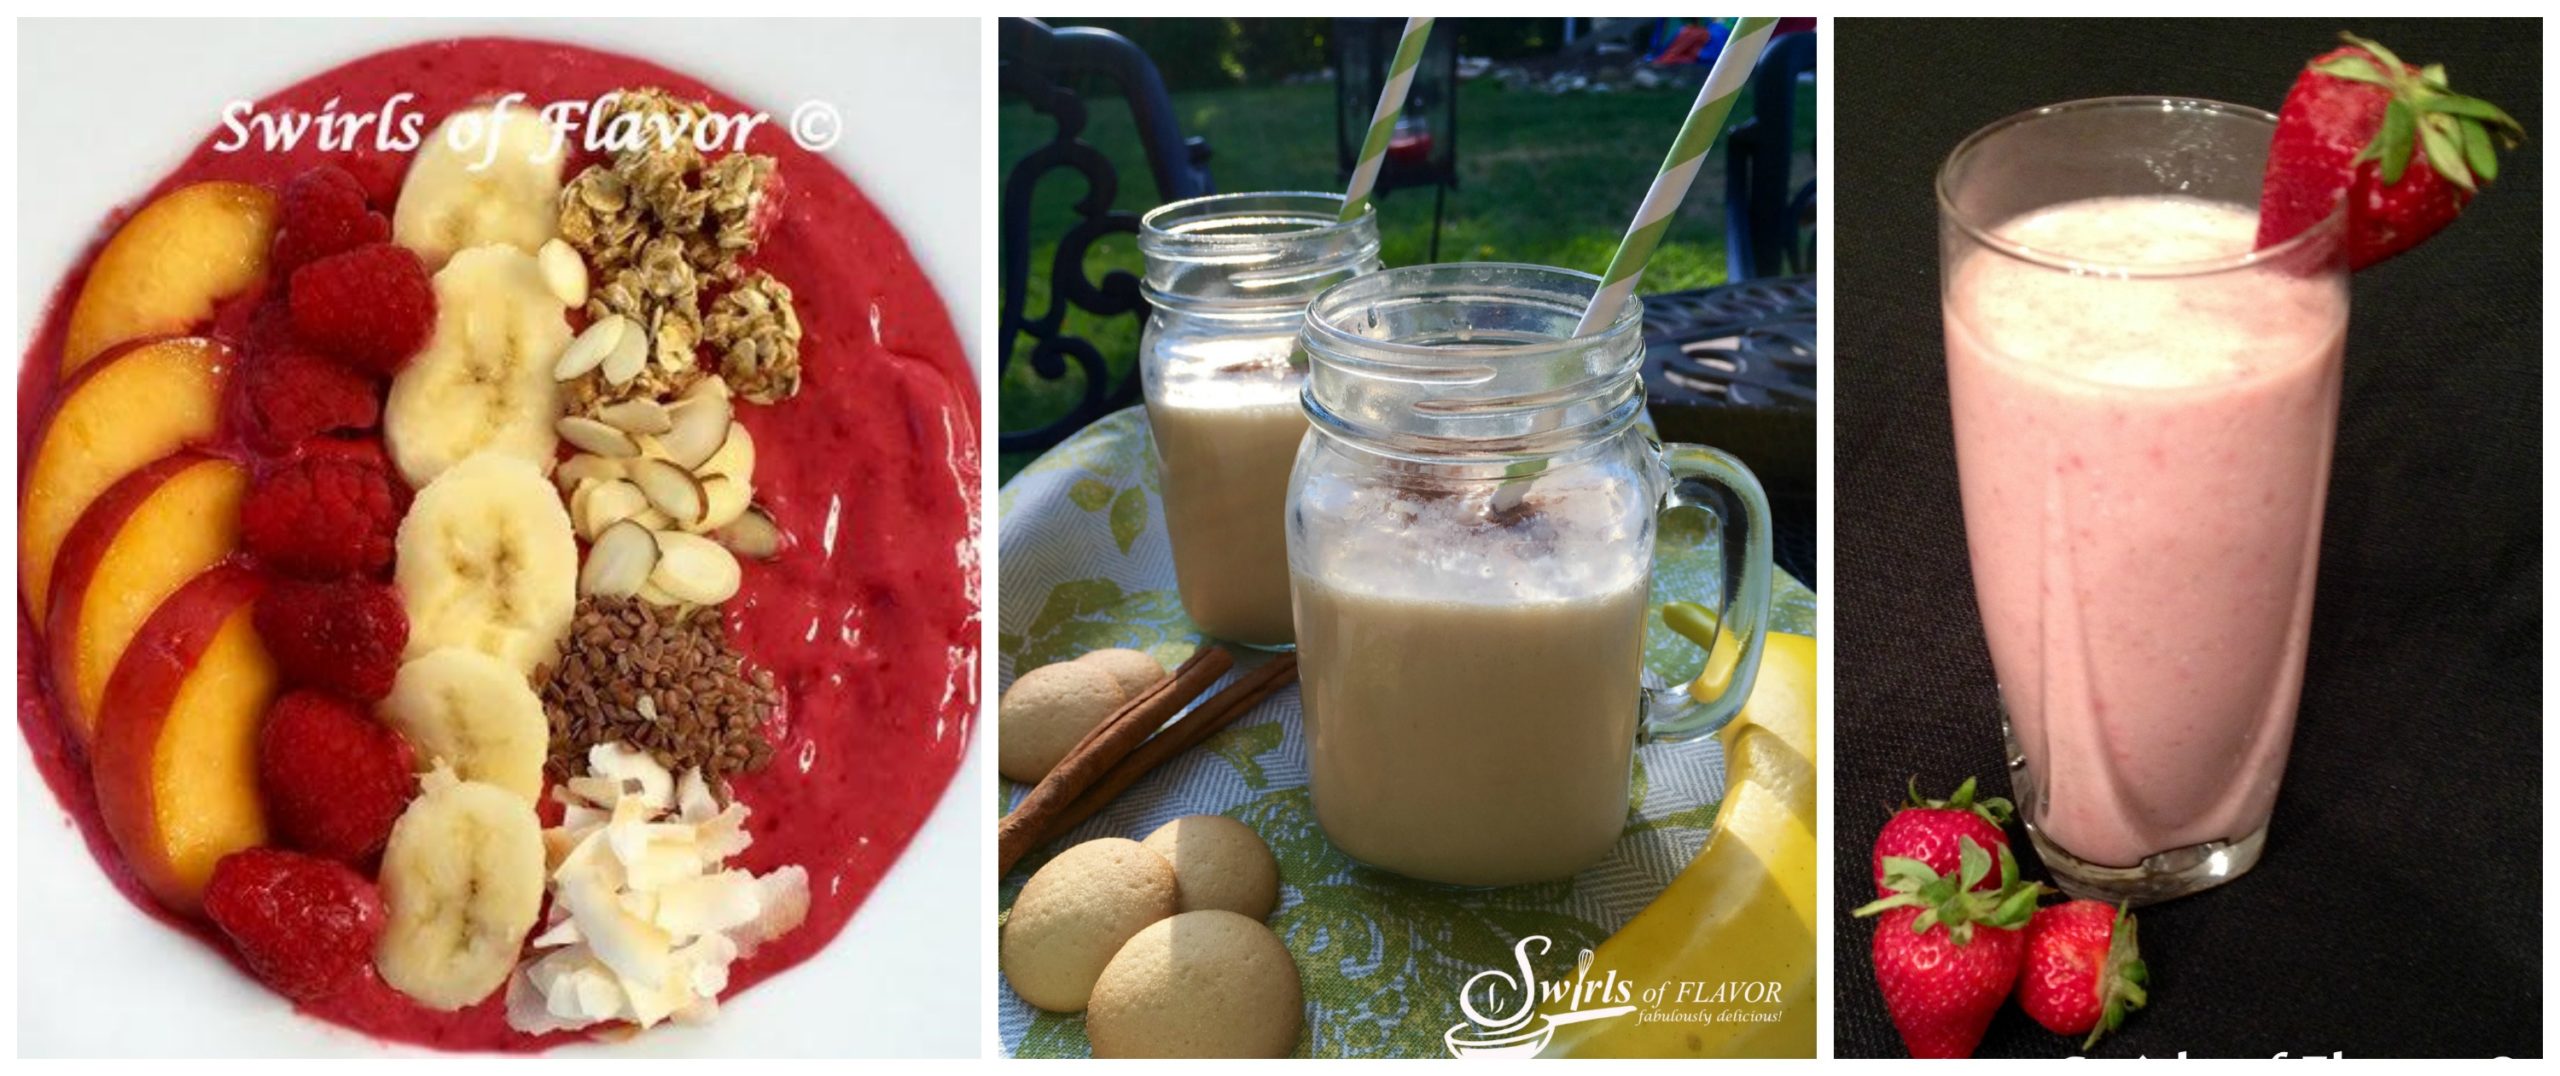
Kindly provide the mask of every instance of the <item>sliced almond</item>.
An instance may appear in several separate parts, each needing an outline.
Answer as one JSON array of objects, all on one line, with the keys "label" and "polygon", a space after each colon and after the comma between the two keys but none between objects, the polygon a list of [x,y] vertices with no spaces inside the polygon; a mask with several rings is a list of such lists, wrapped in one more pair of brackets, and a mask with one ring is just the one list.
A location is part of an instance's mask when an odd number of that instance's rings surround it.
[{"label": "sliced almond", "polygon": [[741,569],[733,554],[727,549],[705,537],[681,532],[661,532],[655,536],[658,546],[658,560],[647,581],[681,602],[699,605],[715,605],[735,595],[741,582]]},{"label": "sliced almond", "polygon": [[643,370],[648,358],[648,340],[646,331],[635,324],[617,340],[610,352],[601,362],[602,373],[608,382],[617,386],[627,384]]},{"label": "sliced almond", "polygon": [[589,273],[585,262],[578,252],[563,239],[555,237],[544,243],[537,253],[537,262],[543,281],[551,293],[564,307],[575,308],[585,306],[589,291]]},{"label": "sliced almond", "polygon": [[734,520],[712,532],[709,536],[738,555],[760,560],[768,560],[779,554],[783,537],[774,521],[762,510],[750,508]]},{"label": "sliced almond", "polygon": [[670,408],[672,428],[658,438],[669,460],[688,471],[700,469],[725,443],[733,426],[731,405],[724,396],[698,396],[680,400]]},{"label": "sliced almond", "polygon": [[558,357],[553,370],[555,380],[567,382],[583,375],[603,363],[620,345],[632,326],[629,320],[618,314],[610,314],[589,325],[587,329],[571,341]]},{"label": "sliced almond", "polygon": [[685,388],[678,396],[679,401],[708,397],[716,397],[723,400],[729,400],[733,395],[732,389],[721,375],[713,374],[701,378]]},{"label": "sliced almond", "polygon": [[[578,482],[566,497],[570,518],[574,521],[581,519],[584,508],[595,488],[603,484],[603,480],[590,478]],[[581,535],[591,539],[595,535],[581,527]]]},{"label": "sliced almond", "polygon": [[748,508],[752,497],[752,490],[746,482],[724,475],[716,475],[700,478],[707,507],[704,516],[698,523],[684,528],[697,533],[706,532],[726,525],[738,519]]},{"label": "sliced almond", "polygon": [[733,419],[726,437],[718,450],[697,469],[696,473],[704,476],[723,475],[747,482],[753,478],[756,457],[753,440],[745,425]]},{"label": "sliced almond", "polygon": [[666,406],[653,399],[636,397],[607,405],[596,412],[595,418],[629,433],[652,435],[664,434],[672,428],[672,420]]},{"label": "sliced almond", "polygon": [[579,590],[582,595],[619,597],[636,595],[651,579],[662,558],[658,542],[647,528],[627,520],[606,527],[593,542],[580,575]]},{"label": "sliced almond", "polygon": [[580,533],[592,539],[614,524],[638,516],[651,506],[648,498],[638,485],[628,479],[616,479],[595,484],[581,502],[572,501],[572,518],[577,521]]},{"label": "sliced almond", "polygon": [[680,527],[697,526],[706,516],[708,501],[703,482],[687,471],[667,461],[641,458],[629,468],[630,478],[645,495],[648,504],[662,511]]},{"label": "sliced almond", "polygon": [[587,453],[580,453],[559,464],[553,475],[555,482],[566,492],[573,492],[582,483],[622,478],[625,465],[623,461]]},{"label": "sliced almond", "polygon": [[615,427],[585,416],[570,415],[560,419],[555,427],[561,438],[583,451],[610,458],[626,459],[638,456],[640,450],[629,434]]}]

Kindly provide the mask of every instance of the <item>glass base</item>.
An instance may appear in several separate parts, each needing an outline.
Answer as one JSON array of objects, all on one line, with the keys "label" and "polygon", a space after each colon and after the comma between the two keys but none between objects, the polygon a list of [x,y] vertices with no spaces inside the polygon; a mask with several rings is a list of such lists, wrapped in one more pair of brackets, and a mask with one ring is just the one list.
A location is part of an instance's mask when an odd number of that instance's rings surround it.
[{"label": "glass base", "polygon": [[2047,836],[2036,823],[2041,792],[2004,714],[2002,729],[2018,814],[2053,883],[2070,896],[2138,906],[2158,903],[2210,889],[2236,879],[2254,867],[2263,853],[2267,827],[2263,825],[2242,836],[2157,852],[2131,867],[2106,866],[2082,860]]}]

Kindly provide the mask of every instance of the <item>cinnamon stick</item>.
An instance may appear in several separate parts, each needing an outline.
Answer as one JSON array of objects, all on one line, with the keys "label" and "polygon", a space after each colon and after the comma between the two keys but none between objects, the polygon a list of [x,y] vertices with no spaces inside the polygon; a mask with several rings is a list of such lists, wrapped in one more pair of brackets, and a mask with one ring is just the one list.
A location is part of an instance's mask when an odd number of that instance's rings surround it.
[{"label": "cinnamon stick", "polygon": [[1036,847],[1054,841],[1108,805],[1142,777],[1202,743],[1296,678],[1297,660],[1294,654],[1281,654],[1209,698],[1176,723],[1151,738],[1113,766],[1086,791],[1061,810],[1032,846]]},{"label": "cinnamon stick", "polygon": [[1178,667],[1172,675],[1141,692],[1079,740],[1069,752],[998,825],[999,873],[1005,873],[1036,845],[1050,818],[1069,804],[1228,671],[1234,660],[1224,649],[1206,645]]}]

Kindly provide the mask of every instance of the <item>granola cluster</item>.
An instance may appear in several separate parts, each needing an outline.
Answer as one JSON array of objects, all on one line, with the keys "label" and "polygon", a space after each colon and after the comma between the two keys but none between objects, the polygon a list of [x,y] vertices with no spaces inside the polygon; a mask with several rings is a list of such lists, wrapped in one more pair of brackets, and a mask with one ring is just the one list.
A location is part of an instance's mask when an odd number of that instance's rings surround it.
[{"label": "granola cluster", "polygon": [[649,332],[651,362],[639,377],[618,384],[593,371],[567,385],[572,408],[589,416],[612,404],[640,396],[664,401],[681,393],[705,374],[697,350],[708,345],[729,385],[751,402],[772,403],[796,394],[800,381],[800,326],[789,289],[760,270],[749,270],[740,261],[756,249],[759,219],[776,164],[770,157],[737,152],[708,160],[692,138],[708,107],[652,88],[622,92],[597,118],[597,122],[634,124],[644,135],[638,145],[618,150],[609,162],[587,168],[564,187],[560,199],[559,233],[586,258],[597,281],[584,311],[591,319],[618,313]]},{"label": "granola cluster", "polygon": [[738,284],[715,299],[704,327],[708,338],[719,352],[722,375],[735,392],[749,399],[761,401],[788,398],[799,390],[798,346],[801,334],[790,288],[759,269],[748,273]]}]

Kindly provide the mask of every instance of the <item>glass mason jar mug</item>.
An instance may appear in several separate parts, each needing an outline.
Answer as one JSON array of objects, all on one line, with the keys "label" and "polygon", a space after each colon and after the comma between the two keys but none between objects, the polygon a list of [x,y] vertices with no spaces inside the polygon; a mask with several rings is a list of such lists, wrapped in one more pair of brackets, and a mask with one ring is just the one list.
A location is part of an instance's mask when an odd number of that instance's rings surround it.
[{"label": "glass mason jar mug", "polygon": [[[1312,426],[1290,480],[1288,546],[1313,809],[1328,838],[1355,860],[1422,880],[1461,885],[1504,885],[1565,877],[1601,859],[1621,834],[1629,805],[1632,755],[1639,736],[1679,741],[1719,729],[1748,697],[1760,659],[1771,581],[1768,507],[1756,478],[1729,455],[1694,445],[1657,446],[1637,422],[1644,400],[1640,303],[1596,335],[1572,336],[1598,278],[1564,270],[1524,265],[1458,264],[1387,270],[1331,287],[1308,308],[1303,342],[1312,364],[1304,405]],[[1711,702],[1641,684],[1657,513],[1681,505],[1706,508],[1725,534],[1722,630],[1734,633],[1741,655],[1728,687]]]},{"label": "glass mason jar mug", "polygon": [[2058,105],[2011,117],[1966,139],[1938,174],[1947,373],[1972,578],[2000,691],[2020,812],[2045,864],[2065,891],[2111,901],[2162,900],[2229,881],[2257,862],[2287,756],[2304,670],[2324,498],[2336,429],[2349,299],[2340,213],[2271,248],[2256,249],[2258,196],[2275,117],[2255,109],[2198,100],[2120,97]]},{"label": "glass mason jar mug", "polygon": [[1283,528],[1289,472],[1308,424],[1298,403],[1305,369],[1294,357],[1305,306],[1327,286],[1379,267],[1374,209],[1348,222],[1337,221],[1344,199],[1337,193],[1254,193],[1210,196],[1160,206],[1143,217],[1138,243],[1146,262],[1145,291],[1154,308],[1141,345],[1141,375],[1178,587],[1186,613],[1206,634],[1251,647],[1286,648],[1293,640]]}]

